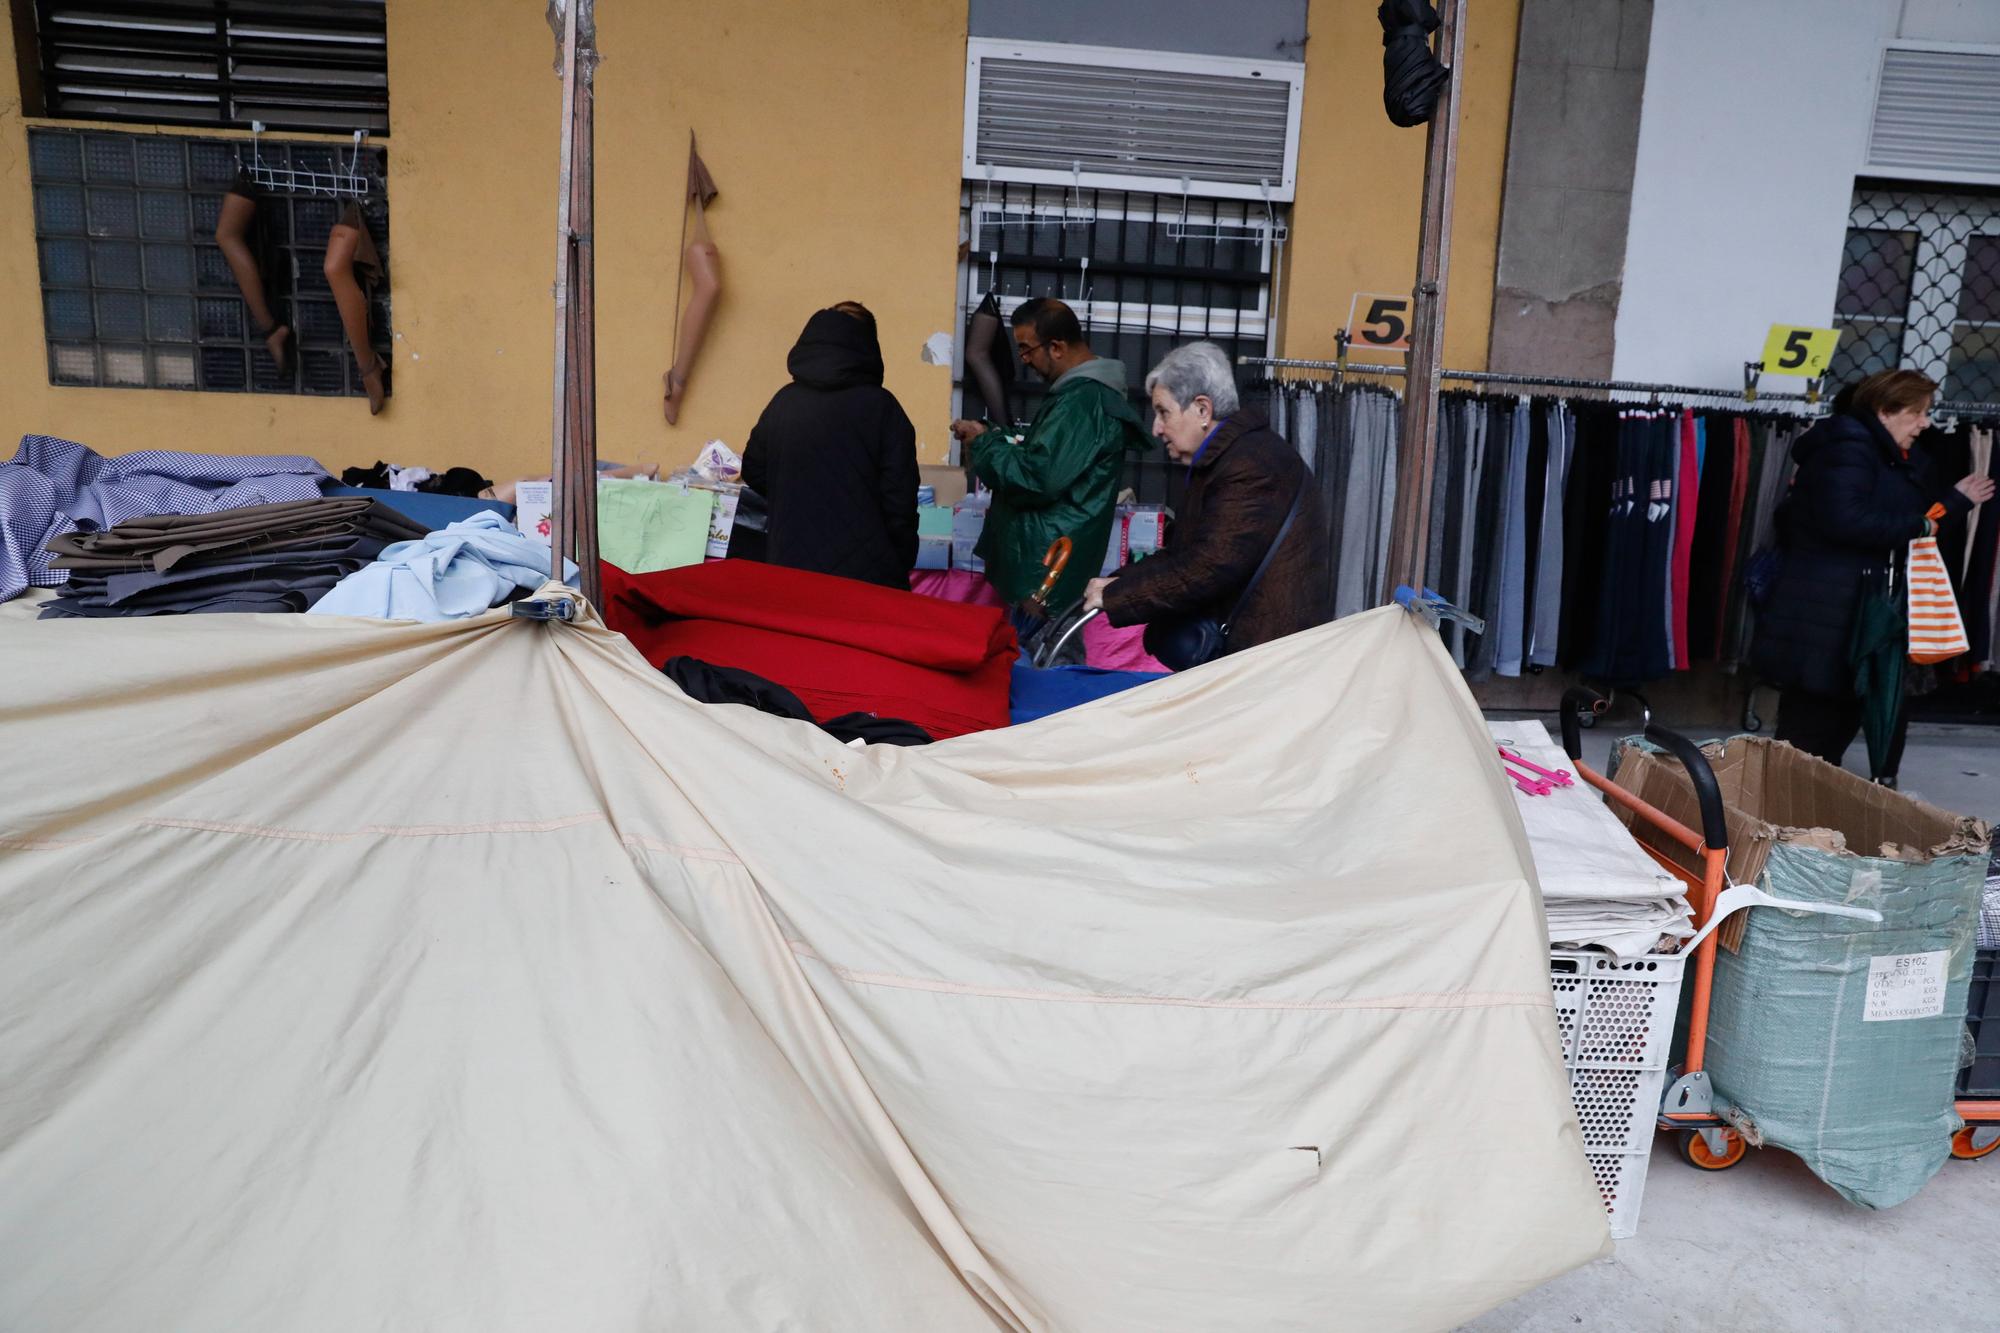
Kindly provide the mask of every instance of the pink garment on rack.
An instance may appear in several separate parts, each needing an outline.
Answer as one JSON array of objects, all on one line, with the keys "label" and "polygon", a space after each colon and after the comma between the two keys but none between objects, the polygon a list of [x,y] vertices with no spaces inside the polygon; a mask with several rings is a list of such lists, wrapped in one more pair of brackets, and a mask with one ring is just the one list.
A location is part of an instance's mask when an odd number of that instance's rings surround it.
[{"label": "pink garment on rack", "polygon": [[1699,463],[1695,419],[1691,409],[1682,408],[1680,423],[1680,467],[1673,497],[1675,531],[1671,575],[1674,666],[1679,670],[1688,670],[1691,664],[1688,633],[1692,551],[1699,491]]}]

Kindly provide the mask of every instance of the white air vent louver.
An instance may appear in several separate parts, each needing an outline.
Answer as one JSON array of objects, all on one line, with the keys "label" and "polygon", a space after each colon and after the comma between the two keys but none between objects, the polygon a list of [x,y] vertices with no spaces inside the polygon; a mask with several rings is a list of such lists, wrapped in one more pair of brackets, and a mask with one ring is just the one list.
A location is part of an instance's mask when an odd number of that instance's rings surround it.
[{"label": "white air vent louver", "polygon": [[1913,179],[2000,184],[2000,50],[1898,44],[1885,50],[1867,160],[1871,172]]},{"label": "white air vent louver", "polygon": [[963,172],[966,178],[1178,193],[1185,179],[1187,192],[1204,197],[1292,200],[1304,65],[1120,49],[974,39],[969,44]]}]

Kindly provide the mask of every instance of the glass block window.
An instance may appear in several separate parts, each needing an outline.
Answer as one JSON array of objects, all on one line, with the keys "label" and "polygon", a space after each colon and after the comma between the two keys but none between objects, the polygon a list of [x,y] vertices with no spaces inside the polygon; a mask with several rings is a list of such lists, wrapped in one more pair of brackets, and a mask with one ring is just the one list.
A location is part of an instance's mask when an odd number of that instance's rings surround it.
[{"label": "glass block window", "polygon": [[[29,130],[29,152],[49,376],[52,384],[344,396],[364,394],[323,269],[326,239],[346,200],[263,194],[250,235],[273,314],[294,329],[289,367],[279,375],[214,238],[223,195],[251,146],[244,141],[36,128]],[[362,203],[363,216],[384,265],[384,280],[374,293],[370,332],[376,356],[388,358],[391,337],[389,217],[386,194],[379,190]],[[256,148],[267,167],[326,170],[349,156],[332,145],[264,141]],[[385,179],[385,151],[373,148],[361,154],[361,174],[378,183]]]}]

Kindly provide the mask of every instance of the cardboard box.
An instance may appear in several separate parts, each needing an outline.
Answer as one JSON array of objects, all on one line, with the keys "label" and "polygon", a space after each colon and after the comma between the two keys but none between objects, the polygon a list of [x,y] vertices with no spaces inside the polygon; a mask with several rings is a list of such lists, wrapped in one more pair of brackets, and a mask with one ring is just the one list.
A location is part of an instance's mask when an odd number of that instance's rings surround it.
[{"label": "cardboard box", "polygon": [[550,516],[553,506],[553,481],[522,481],[517,484],[515,499],[516,511],[515,520],[517,528],[522,534],[546,541],[551,540]]},{"label": "cardboard box", "polygon": [[684,469],[667,478],[667,484],[678,486],[685,490],[701,490],[713,493],[716,497],[711,513],[709,542],[706,555],[708,559],[721,559],[727,556],[743,488],[740,482],[723,479],[712,479],[690,469]]},{"label": "cardboard box", "polygon": [[953,515],[950,509],[936,506],[918,506],[918,529],[919,543],[915,568],[922,570],[947,570],[951,565],[953,526]]},{"label": "cardboard box", "polygon": [[1125,525],[1125,533],[1128,562],[1159,551],[1164,545],[1166,514],[1162,506],[1139,506],[1132,510]]},{"label": "cardboard box", "polygon": [[1163,543],[1165,512],[1161,506],[1124,505],[1119,507],[1114,516],[1109,539],[1099,575],[1108,575],[1128,564],[1158,551]]},{"label": "cardboard box", "polygon": [[[1874,857],[1918,863],[1953,854],[1984,837],[1984,825],[1871,782],[1776,740],[1739,735],[1723,744],[1704,746],[1723,796],[1730,846],[1728,869],[1733,883],[1753,884],[1764,871],[1775,846],[1782,843],[1841,857]],[[1692,785],[1678,762],[1670,756],[1626,740],[1616,753],[1615,782],[1695,831],[1701,827]],[[1638,826],[1636,839],[1684,867],[1697,871],[1697,859],[1678,844]],[[1629,812],[1613,806],[1629,828],[1635,823]]]},{"label": "cardboard box", "polygon": [[978,494],[962,499],[952,506],[953,520],[952,534],[955,541],[965,539],[976,541],[983,531],[984,524],[990,507],[990,494]]}]

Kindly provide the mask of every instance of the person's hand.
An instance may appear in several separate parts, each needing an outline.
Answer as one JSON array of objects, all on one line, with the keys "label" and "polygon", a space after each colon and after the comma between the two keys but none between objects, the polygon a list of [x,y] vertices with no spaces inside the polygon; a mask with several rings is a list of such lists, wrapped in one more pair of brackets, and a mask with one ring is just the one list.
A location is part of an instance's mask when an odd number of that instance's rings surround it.
[{"label": "person's hand", "polygon": [[987,428],[983,422],[967,419],[958,419],[951,424],[951,432],[961,444],[966,444],[986,432]]},{"label": "person's hand", "polygon": [[1082,601],[1083,608],[1087,611],[1101,611],[1103,607],[1103,595],[1109,584],[1113,581],[1113,577],[1100,577],[1091,580],[1086,584]]},{"label": "person's hand", "polygon": [[1976,505],[1982,504],[1993,497],[1996,492],[1996,483],[1992,477],[1974,474],[1966,477],[1957,483],[1956,489]]}]

